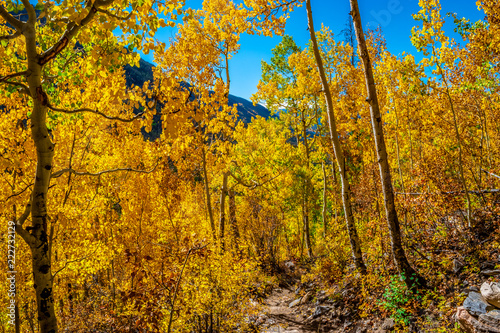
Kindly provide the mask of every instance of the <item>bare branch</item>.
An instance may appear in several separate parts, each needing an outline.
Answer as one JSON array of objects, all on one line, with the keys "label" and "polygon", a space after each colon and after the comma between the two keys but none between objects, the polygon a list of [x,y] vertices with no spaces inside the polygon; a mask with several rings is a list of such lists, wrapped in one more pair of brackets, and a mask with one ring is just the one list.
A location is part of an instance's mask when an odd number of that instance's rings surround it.
[{"label": "bare branch", "polygon": [[133,10],[131,11],[130,12],[127,16],[123,17],[120,16],[112,13],[107,10],[102,9],[98,8],[97,7],[97,11],[106,15],[122,21],[127,21],[132,16],[133,12]]},{"label": "bare branch", "polygon": [[497,178],[500,179],[500,176],[497,175],[493,173],[481,168],[482,171],[490,175],[492,175],[492,176]]},{"label": "bare branch", "polygon": [[96,173],[84,172],[75,171],[74,169],[70,168],[63,169],[56,172],[51,175],[51,178],[57,178],[64,174],[65,173],[69,173],[80,176],[100,176],[107,173],[111,173],[115,172],[124,171],[131,172],[144,173],[148,174],[153,172],[156,168],[158,166],[158,162],[151,170],[141,170],[130,168],[131,167],[125,168],[118,168],[106,170],[99,172]]},{"label": "bare branch", "polygon": [[23,193],[30,187],[34,184],[32,183],[30,184],[28,184],[24,189],[19,192],[13,194],[9,196],[5,199],[5,202],[9,200],[10,198],[21,195]]},{"label": "bare branch", "polygon": [[[463,191],[451,191],[447,192],[443,191],[439,192],[411,192],[407,193],[403,192],[394,192],[395,194],[400,195],[410,195],[415,196],[432,194],[443,195],[454,195],[463,194],[466,192],[462,190]],[[491,189],[489,190],[478,190],[480,191],[469,190],[468,193],[478,195],[492,193],[500,193],[500,189]]]},{"label": "bare branch", "polygon": [[80,262],[86,259],[95,253],[99,247],[97,246],[94,251],[90,254],[85,256],[78,259],[67,261],[65,261],[65,263],[63,267],[55,272],[52,276],[53,279],[59,272],[60,272],[66,268],[68,264],[74,263],[76,262]]},{"label": "bare branch", "polygon": [[0,16],[3,18],[18,31],[22,31],[25,23],[15,18],[5,9],[3,5],[0,5]]},{"label": "bare branch", "polygon": [[0,36],[0,40],[11,40],[16,38],[20,36],[21,36],[21,32],[20,30],[16,30],[16,32],[10,35],[8,35]]},{"label": "bare branch", "polygon": [[48,103],[47,107],[54,111],[59,112],[70,114],[84,112],[88,112],[92,113],[97,114],[107,119],[120,121],[123,122],[131,122],[141,117],[144,113],[145,112],[141,112],[137,114],[133,117],[128,119],[119,117],[109,116],[100,111],[93,109],[87,108],[83,108],[70,110],[59,108],[54,107]]},{"label": "bare branch", "polygon": [[30,97],[32,97],[29,89],[25,84],[19,82],[6,80],[2,80],[4,81],[0,81],[1,82],[11,85],[20,87],[19,91]]},{"label": "bare branch", "polygon": [[0,76],[0,82],[6,81],[6,80],[14,78],[20,76],[25,76],[27,75],[27,71],[21,71],[23,72],[18,72],[10,74],[4,76]]}]

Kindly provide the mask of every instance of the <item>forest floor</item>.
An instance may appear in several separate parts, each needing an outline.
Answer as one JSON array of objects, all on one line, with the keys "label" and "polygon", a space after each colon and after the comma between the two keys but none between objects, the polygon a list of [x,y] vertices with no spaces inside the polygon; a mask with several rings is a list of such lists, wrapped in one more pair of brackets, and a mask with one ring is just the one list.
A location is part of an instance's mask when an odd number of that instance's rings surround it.
[{"label": "forest floor", "polygon": [[322,291],[317,292],[317,286],[309,285],[300,283],[300,279],[292,279],[292,284],[275,288],[262,300],[262,312],[255,322],[259,333],[316,333],[329,332],[333,333],[338,332],[371,332],[373,321],[361,321],[354,324],[350,318],[349,310],[345,309],[339,302],[334,302]]},{"label": "forest floor", "polygon": [[317,327],[307,324],[303,315],[294,308],[289,307],[289,304],[295,300],[297,296],[293,291],[287,288],[276,288],[264,301],[264,309],[265,313],[260,317],[260,321],[264,321],[262,325],[262,333],[292,333],[313,332],[317,332]]},{"label": "forest floor", "polygon": [[459,237],[446,237],[427,247],[425,261],[420,261],[420,270],[431,288],[419,290],[415,293],[409,292],[391,262],[386,263],[386,275],[375,271],[362,278],[357,274],[352,265],[346,268],[341,278],[324,281],[325,274],[318,277],[318,269],[314,267],[322,262],[306,262],[286,261],[269,272],[276,280],[265,287],[258,297],[261,308],[260,314],[253,318],[254,332],[267,333],[332,333],[343,332],[347,333],[426,332],[460,332],[456,318],[457,308],[462,306],[469,295],[479,292],[484,283],[500,283],[500,220],[496,217],[492,219],[483,219],[469,233],[467,239],[463,240]]}]

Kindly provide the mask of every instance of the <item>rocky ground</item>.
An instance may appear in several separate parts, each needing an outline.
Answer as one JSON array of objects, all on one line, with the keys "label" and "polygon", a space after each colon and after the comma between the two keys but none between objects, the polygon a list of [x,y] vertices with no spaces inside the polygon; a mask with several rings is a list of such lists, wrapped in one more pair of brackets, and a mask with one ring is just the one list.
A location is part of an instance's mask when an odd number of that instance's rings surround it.
[{"label": "rocky ground", "polygon": [[[343,297],[333,297],[313,283],[300,283],[300,276],[295,276],[287,285],[274,288],[262,301],[263,309],[262,314],[254,319],[256,331],[263,333],[310,333],[332,332],[365,333],[369,332],[382,333],[394,331],[397,327],[393,318],[373,318],[359,319],[352,307],[349,306],[349,295],[355,293],[354,289],[345,288],[338,293]],[[500,271],[494,270],[484,270],[473,279],[469,276],[471,282],[463,281],[461,290],[452,291],[462,293],[465,300],[457,309],[455,314],[449,316],[452,322],[460,325],[462,332],[471,333],[500,333],[500,285],[498,281],[500,277]],[[421,316],[432,319],[424,324],[417,324],[417,318],[407,327],[402,330],[406,332],[437,332],[438,318],[443,315],[426,309]],[[444,332],[441,327],[440,332]]]},{"label": "rocky ground", "polygon": [[256,320],[256,324],[259,328],[261,333],[292,333],[351,332],[355,333],[374,332],[382,333],[391,331],[394,327],[394,320],[389,318],[384,320],[365,320],[354,323],[351,319],[351,314],[349,310],[343,308],[341,302],[337,301],[333,301],[327,297],[323,290],[313,294],[312,290],[308,291],[301,297],[299,296],[300,288],[294,289],[290,287],[288,288],[276,288],[272,292],[264,301],[264,313]]}]

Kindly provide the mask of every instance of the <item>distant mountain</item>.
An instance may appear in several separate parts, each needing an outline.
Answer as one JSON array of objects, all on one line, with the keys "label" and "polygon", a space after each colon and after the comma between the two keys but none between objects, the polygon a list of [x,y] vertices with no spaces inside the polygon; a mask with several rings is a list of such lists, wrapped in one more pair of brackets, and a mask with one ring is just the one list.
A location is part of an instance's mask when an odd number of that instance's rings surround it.
[{"label": "distant mountain", "polygon": [[228,105],[232,105],[237,104],[238,114],[240,119],[245,123],[250,123],[252,117],[259,116],[266,118],[269,118],[271,115],[270,111],[262,105],[258,104],[254,106],[252,102],[248,100],[241,97],[235,96],[229,93],[228,100]]},{"label": "distant mountain", "polygon": [[[238,110],[239,118],[245,123],[251,122],[251,118],[258,115],[266,118],[270,117],[270,111],[263,106],[258,104],[255,107],[252,102],[243,98],[229,94],[228,99],[228,105],[232,105],[236,104]],[[128,65],[125,66],[125,72],[127,85],[132,85],[141,86],[148,80],[153,81],[153,71],[154,65],[140,58],[139,67],[135,67]]]}]

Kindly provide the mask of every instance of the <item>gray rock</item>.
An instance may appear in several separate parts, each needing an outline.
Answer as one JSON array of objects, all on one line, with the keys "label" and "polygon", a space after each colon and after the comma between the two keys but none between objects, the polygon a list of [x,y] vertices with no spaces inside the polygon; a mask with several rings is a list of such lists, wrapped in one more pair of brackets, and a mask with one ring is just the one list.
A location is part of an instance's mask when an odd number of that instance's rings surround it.
[{"label": "gray rock", "polygon": [[290,303],[289,306],[291,308],[299,304],[301,300],[301,298],[299,298],[295,300]]},{"label": "gray rock", "polygon": [[483,297],[482,295],[476,292],[471,291],[468,296],[464,302],[463,306],[471,315],[478,316],[487,312],[494,309],[494,307],[487,302]]},{"label": "gray rock", "polygon": [[395,325],[395,320],[392,318],[386,318],[382,324],[380,328],[386,331],[390,331],[394,329]]},{"label": "gray rock", "polygon": [[328,306],[317,306],[315,309],[314,313],[312,314],[312,318],[316,318],[328,312],[331,308]]},{"label": "gray rock", "polygon": [[482,284],[481,289],[481,294],[488,303],[497,307],[498,308],[500,308],[500,287],[499,283],[493,282],[486,282]]},{"label": "gray rock", "polygon": [[480,322],[486,325],[499,327],[500,329],[500,310],[493,310],[485,314],[480,315],[479,318],[479,322]]},{"label": "gray rock", "polygon": [[471,292],[479,292],[479,288],[475,286],[472,286],[469,288]]},{"label": "gray rock", "polygon": [[468,311],[463,307],[458,307],[455,317],[458,322],[463,330],[468,333],[500,333],[500,326],[496,325],[485,324],[485,322],[479,321],[477,319],[470,315]]}]

